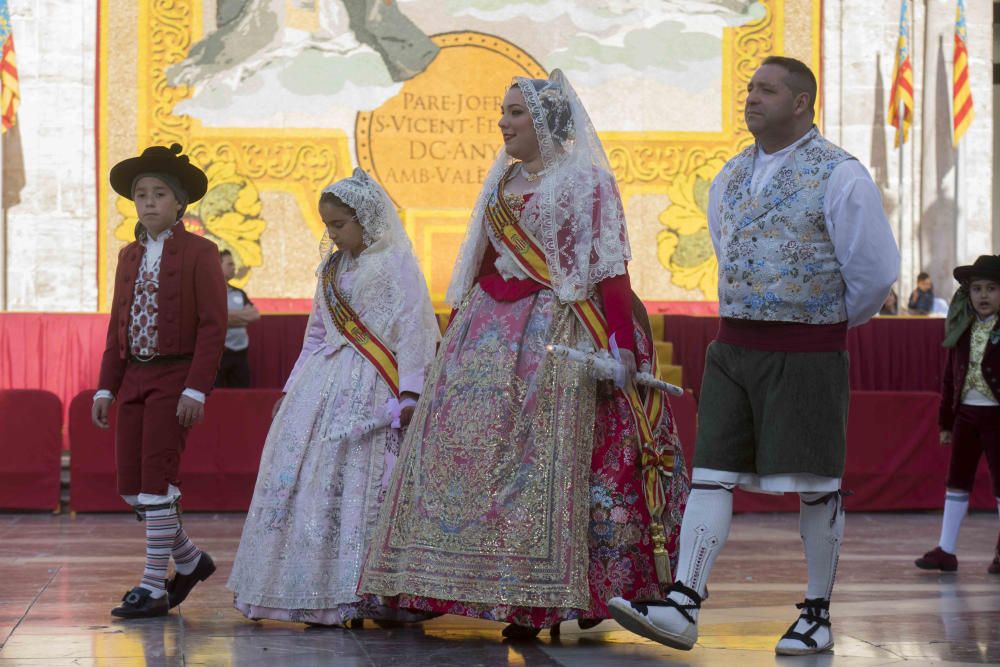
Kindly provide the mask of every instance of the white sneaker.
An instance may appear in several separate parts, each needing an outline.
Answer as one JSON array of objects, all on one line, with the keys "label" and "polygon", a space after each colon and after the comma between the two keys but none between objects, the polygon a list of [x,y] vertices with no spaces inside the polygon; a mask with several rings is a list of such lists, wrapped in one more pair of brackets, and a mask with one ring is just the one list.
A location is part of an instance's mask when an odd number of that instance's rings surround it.
[{"label": "white sneaker", "polygon": [[799,603],[795,606],[802,611],[799,617],[777,643],[775,650],[777,655],[809,655],[831,650],[834,645],[829,612],[829,601],[822,599],[807,599],[803,603]]},{"label": "white sneaker", "polygon": [[620,597],[613,598],[607,602],[608,609],[615,620],[631,632],[679,650],[691,650],[697,640],[698,632],[696,615],[702,599],[692,590],[675,583],[668,593],[668,597],[665,601],[633,602]]}]

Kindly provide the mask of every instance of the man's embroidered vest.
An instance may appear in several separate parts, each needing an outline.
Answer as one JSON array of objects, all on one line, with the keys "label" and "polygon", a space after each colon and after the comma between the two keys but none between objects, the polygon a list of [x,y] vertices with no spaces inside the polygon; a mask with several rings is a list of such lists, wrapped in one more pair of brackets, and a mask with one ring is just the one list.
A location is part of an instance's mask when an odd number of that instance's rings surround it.
[{"label": "man's embroidered vest", "polygon": [[835,324],[846,320],[845,285],[824,218],[824,199],[829,178],[836,166],[854,157],[825,139],[813,128],[802,143],[789,153],[774,175],[755,196],[750,191],[757,146],[748,147],[724,166],[717,187],[721,188],[718,217],[721,223],[721,255],[719,259],[719,296],[721,317],[742,319],[820,324]]}]

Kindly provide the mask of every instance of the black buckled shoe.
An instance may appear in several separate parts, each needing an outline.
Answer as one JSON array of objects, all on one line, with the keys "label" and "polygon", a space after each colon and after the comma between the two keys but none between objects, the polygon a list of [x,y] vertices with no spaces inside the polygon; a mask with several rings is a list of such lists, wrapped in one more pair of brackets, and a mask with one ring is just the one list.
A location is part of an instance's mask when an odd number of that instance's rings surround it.
[{"label": "black buckled shoe", "polygon": [[123,596],[122,604],[112,610],[111,614],[116,617],[127,619],[148,618],[166,616],[169,610],[167,594],[158,598],[153,598],[149,590],[142,587],[134,587]]},{"label": "black buckled shoe", "polygon": [[166,586],[169,599],[169,608],[173,608],[179,605],[184,601],[196,584],[209,578],[216,571],[216,566],[208,553],[203,551],[195,568],[190,574],[175,573],[174,578],[167,581]]}]

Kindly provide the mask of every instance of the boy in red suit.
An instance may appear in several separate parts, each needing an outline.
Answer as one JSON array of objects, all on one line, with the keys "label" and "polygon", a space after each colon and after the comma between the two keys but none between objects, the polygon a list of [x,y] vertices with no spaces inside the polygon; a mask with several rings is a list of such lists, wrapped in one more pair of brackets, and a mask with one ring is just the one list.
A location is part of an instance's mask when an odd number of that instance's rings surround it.
[{"label": "boy in red suit", "polygon": [[[190,541],[180,523],[178,512],[178,466],[188,429],[203,419],[205,398],[212,388],[223,349],[227,319],[226,290],[215,243],[186,231],[182,219],[186,205],[201,198],[207,190],[207,176],[184,156],[179,145],[149,147],[139,156],[116,164],[109,174],[115,192],[135,202],[137,214],[136,239],[119,252],[106,348],[101,363],[99,389],[94,398],[91,418],[98,427],[107,428],[111,401],[119,401],[116,439],[118,491],[146,523],[146,565],[140,584],[128,591],[111,614],[124,618],[160,617],[182,602],[195,584],[215,572],[213,560]],[[175,579],[166,582],[167,566],[172,555],[175,562]]]},{"label": "boy in red suit", "polygon": [[[993,494],[1000,505],[1000,364],[1000,256],[982,255],[971,265],[957,267],[953,273],[962,286],[953,300],[945,343],[949,349],[942,390],[942,401],[939,418],[941,445],[952,447],[939,545],[914,562],[920,569],[957,571],[956,546],[959,530],[967,509],[980,458],[985,453],[991,474]],[[1000,575],[1000,538],[988,573]]]}]

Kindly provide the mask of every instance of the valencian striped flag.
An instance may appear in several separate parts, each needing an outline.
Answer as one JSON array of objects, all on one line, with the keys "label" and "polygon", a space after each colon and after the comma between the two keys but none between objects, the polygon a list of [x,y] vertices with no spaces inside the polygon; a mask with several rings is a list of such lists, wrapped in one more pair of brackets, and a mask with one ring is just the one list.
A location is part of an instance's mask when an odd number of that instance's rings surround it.
[{"label": "valencian striped flag", "polygon": [[973,120],[974,112],[969,76],[967,44],[967,30],[964,4],[964,0],[957,0],[954,39],[953,80],[953,143],[956,147]]},{"label": "valencian striped flag", "polygon": [[[888,113],[888,121],[890,125],[896,128],[895,145],[899,146],[901,141],[906,143],[913,115],[913,76],[909,48],[909,0],[902,0],[899,36],[897,44]],[[902,105],[902,127],[900,127],[900,105]]]},{"label": "valencian striped flag", "polygon": [[10,20],[10,14],[7,0],[0,0],[0,44],[2,44],[2,57],[0,57],[0,112],[2,112],[2,131],[5,132],[13,126],[15,122],[17,109],[20,100],[19,87],[13,38]]}]

